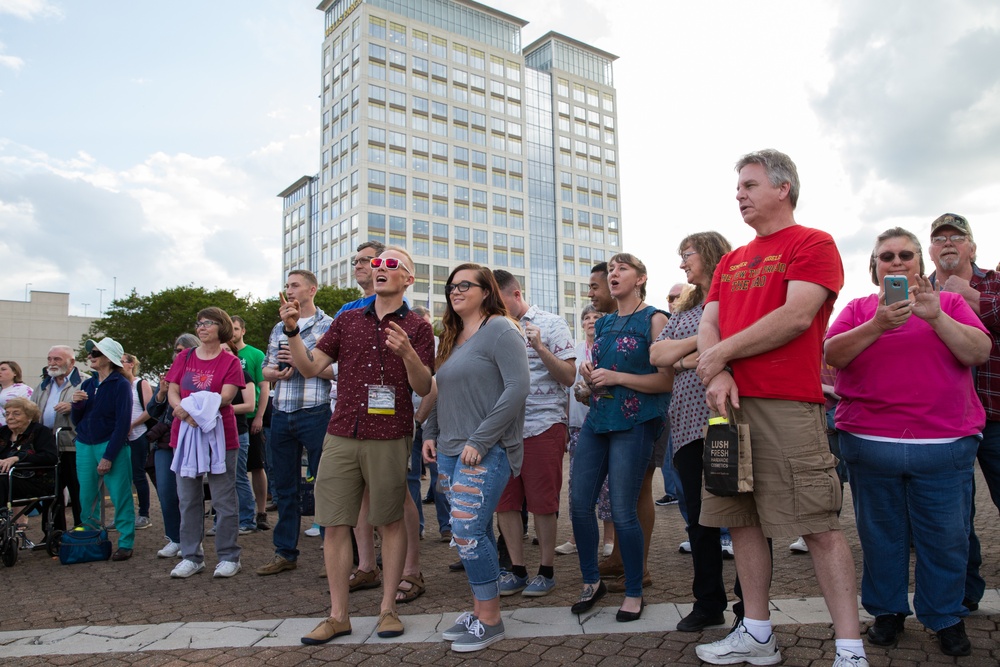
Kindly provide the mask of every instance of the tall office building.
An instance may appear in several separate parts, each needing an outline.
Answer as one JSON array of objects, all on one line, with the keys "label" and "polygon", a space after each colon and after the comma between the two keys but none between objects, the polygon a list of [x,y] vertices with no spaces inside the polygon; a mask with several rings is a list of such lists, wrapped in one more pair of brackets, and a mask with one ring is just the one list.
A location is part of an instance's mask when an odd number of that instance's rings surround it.
[{"label": "tall office building", "polygon": [[354,286],[350,261],[358,244],[369,238],[404,247],[415,257],[415,283],[409,296],[414,303],[428,305],[437,318],[445,312],[444,282],[454,266],[469,261],[508,270],[520,279],[530,303],[564,316],[576,332],[591,267],[616,252],[621,244],[615,98],[612,64],[616,56],[552,31],[525,47],[520,46],[524,20],[470,0],[324,0],[317,8],[325,13],[321,84],[322,128],[320,171],[314,176],[303,176],[278,195],[283,198],[283,272],[302,267],[315,271],[322,285]]}]

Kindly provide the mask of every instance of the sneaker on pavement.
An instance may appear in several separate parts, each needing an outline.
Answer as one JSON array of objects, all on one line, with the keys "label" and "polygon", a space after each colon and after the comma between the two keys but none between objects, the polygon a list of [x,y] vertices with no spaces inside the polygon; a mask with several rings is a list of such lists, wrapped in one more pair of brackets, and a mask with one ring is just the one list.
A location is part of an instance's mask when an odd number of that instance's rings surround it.
[{"label": "sneaker on pavement", "polygon": [[498,580],[500,596],[507,596],[519,593],[527,588],[528,584],[528,577],[520,577],[509,571],[502,570]]},{"label": "sneaker on pavement", "polygon": [[304,535],[311,537],[318,537],[320,534],[320,527],[314,524],[314,525],[304,531]]},{"label": "sneaker on pavement", "polygon": [[666,494],[658,499],[654,501],[657,506],[664,506],[673,505],[678,503],[678,498],[670,494]]},{"label": "sneaker on pavement", "polygon": [[186,559],[184,559],[174,567],[170,574],[171,578],[187,578],[197,573],[202,572],[205,568],[204,562],[196,562]]},{"label": "sneaker on pavement", "polygon": [[526,597],[539,597],[544,596],[551,592],[555,587],[556,583],[554,578],[548,578],[538,573],[524,589],[521,594]]},{"label": "sneaker on pavement", "polygon": [[720,536],[720,546],[722,553],[724,559],[730,559],[734,558],[734,553],[731,536],[727,535]]},{"label": "sneaker on pavement", "polygon": [[796,541],[789,545],[789,549],[793,552],[802,553],[809,553],[809,548],[805,541],[803,537],[800,536]]},{"label": "sneaker on pavement", "polygon": [[454,625],[442,632],[442,639],[446,641],[454,641],[466,633],[472,623],[476,618],[472,612],[464,612],[456,618]]},{"label": "sneaker on pavement", "polygon": [[263,576],[273,575],[288,570],[292,570],[297,568],[297,562],[289,560],[277,554],[275,554],[271,560],[256,570],[256,575]]},{"label": "sneaker on pavement", "polygon": [[691,545],[689,540],[685,540],[679,544],[678,551],[680,553],[692,553]]},{"label": "sneaker on pavement", "polygon": [[152,523],[149,517],[142,516],[138,516],[135,520],[135,530],[141,530],[151,527]]},{"label": "sneaker on pavement", "polygon": [[181,547],[179,543],[171,541],[156,553],[159,558],[171,558],[181,556]]},{"label": "sneaker on pavement", "polygon": [[869,667],[869,663],[866,657],[852,654],[846,654],[838,653],[832,666],[833,667]]},{"label": "sneaker on pavement", "polygon": [[939,641],[942,653],[949,656],[967,656],[971,654],[971,644],[966,633],[964,621],[960,620],[959,622],[949,627],[938,630],[936,634]]},{"label": "sneaker on pavement", "polygon": [[712,643],[696,646],[696,655],[706,663],[718,665],[737,664],[744,662],[754,665],[769,665],[778,664],[781,660],[781,655],[776,644],[776,639],[773,633],[766,643],[759,643],[740,622],[725,638]]},{"label": "sneaker on pavement", "polygon": [[379,638],[391,638],[401,636],[404,632],[404,626],[395,610],[386,610],[381,612],[376,625],[376,633]]},{"label": "sneaker on pavement", "polygon": [[241,571],[241,565],[240,561],[220,561],[216,567],[213,576],[217,578],[227,578],[235,576],[239,572]]},{"label": "sneaker on pavement", "polygon": [[555,553],[563,555],[569,555],[577,553],[577,548],[575,544],[568,541],[560,546],[555,547]]},{"label": "sneaker on pavement", "polygon": [[478,618],[472,618],[468,630],[454,641],[451,646],[452,650],[459,652],[471,652],[481,650],[500,640],[504,639],[505,635],[503,622],[493,626],[482,623]]},{"label": "sneaker on pavement", "polygon": [[239,535],[245,535],[253,533],[257,531],[256,523],[255,525],[249,526],[240,526],[238,532]]}]

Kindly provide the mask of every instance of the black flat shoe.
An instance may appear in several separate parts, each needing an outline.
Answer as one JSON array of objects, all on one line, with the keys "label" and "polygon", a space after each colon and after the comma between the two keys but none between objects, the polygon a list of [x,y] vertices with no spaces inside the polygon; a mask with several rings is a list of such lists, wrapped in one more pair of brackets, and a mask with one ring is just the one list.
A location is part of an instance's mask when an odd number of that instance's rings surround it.
[{"label": "black flat shoe", "polygon": [[455,572],[464,571],[465,569],[464,562],[460,559],[457,561],[452,563],[448,566],[450,571]]},{"label": "black flat shoe", "polygon": [[644,599],[641,604],[639,612],[631,612],[620,609],[617,611],[616,618],[617,622],[630,622],[638,620],[641,618],[643,610],[645,607]]},{"label": "black flat shoe", "polygon": [[578,615],[589,611],[607,592],[607,588],[604,582],[600,581],[590,598],[584,599],[582,598],[571,607],[571,612]]},{"label": "black flat shoe", "polygon": [[676,625],[676,630],[683,632],[699,632],[710,626],[725,625],[725,618],[723,613],[711,614],[696,608]]},{"label": "black flat shoe", "polygon": [[127,560],[131,558],[133,554],[133,550],[128,548],[119,548],[111,555],[111,560],[116,561],[123,561]]},{"label": "black flat shoe", "polygon": [[904,628],[905,615],[898,613],[896,614],[885,614],[877,616],[867,632],[868,640],[870,644],[878,646],[894,646],[898,641],[899,635],[903,634]]},{"label": "black flat shoe", "polygon": [[942,653],[949,656],[967,656],[971,654],[971,644],[966,633],[964,621],[960,621],[956,624],[951,626],[937,631],[937,636],[939,640]]}]

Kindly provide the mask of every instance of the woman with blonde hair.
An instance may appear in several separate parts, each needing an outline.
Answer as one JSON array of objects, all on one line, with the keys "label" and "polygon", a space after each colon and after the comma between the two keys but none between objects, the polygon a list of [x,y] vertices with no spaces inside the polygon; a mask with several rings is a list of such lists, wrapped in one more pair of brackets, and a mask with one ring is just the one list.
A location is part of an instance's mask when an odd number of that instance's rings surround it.
[{"label": "woman with blonde hair", "polygon": [[152,390],[149,384],[139,376],[140,363],[134,355],[126,353],[122,355],[123,368],[122,373],[131,384],[133,397],[131,427],[128,436],[132,468],[132,478],[138,504],[138,515],[135,521],[136,530],[148,528],[151,524],[149,515],[150,505],[150,490],[145,468],[149,453],[146,423],[150,416],[145,407],[152,397]]}]

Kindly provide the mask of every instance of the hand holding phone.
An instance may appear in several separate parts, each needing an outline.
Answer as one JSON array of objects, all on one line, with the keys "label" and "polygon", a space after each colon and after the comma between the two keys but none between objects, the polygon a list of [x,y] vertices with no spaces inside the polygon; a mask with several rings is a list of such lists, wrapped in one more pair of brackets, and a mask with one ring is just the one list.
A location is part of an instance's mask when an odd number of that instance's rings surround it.
[{"label": "hand holding phone", "polygon": [[886,305],[891,305],[896,302],[909,300],[909,286],[906,276],[898,275],[886,275],[883,280],[883,287]]}]

